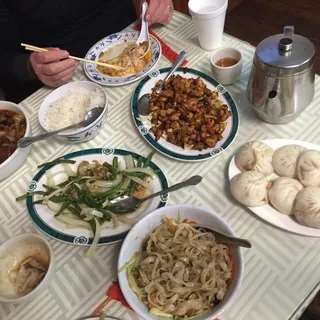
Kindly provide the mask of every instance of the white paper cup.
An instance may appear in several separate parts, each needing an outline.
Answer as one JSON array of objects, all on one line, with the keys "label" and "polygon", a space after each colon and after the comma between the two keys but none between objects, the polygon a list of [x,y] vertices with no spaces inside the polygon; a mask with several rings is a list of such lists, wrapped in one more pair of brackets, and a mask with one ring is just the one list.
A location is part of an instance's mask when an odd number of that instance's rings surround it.
[{"label": "white paper cup", "polygon": [[228,0],[190,0],[188,4],[189,10],[190,13],[194,22],[196,31],[201,47],[206,50],[210,51],[220,47],[222,40],[223,31],[224,29],[225,17],[228,4]]},{"label": "white paper cup", "polygon": [[[232,48],[224,48],[214,52],[211,56],[210,59],[211,66],[213,78],[223,85],[229,85],[233,83],[238,80],[241,74],[242,68],[242,56],[240,51],[236,49]],[[237,60],[237,63],[231,66],[227,67],[221,67],[216,64],[220,59],[224,59],[226,58],[232,58]]]}]

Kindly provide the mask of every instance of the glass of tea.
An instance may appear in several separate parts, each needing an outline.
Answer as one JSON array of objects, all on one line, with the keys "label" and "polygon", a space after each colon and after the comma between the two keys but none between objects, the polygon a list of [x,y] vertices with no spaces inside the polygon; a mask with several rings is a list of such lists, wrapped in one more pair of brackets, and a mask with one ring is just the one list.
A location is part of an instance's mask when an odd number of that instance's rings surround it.
[{"label": "glass of tea", "polygon": [[213,53],[210,58],[212,72],[213,78],[217,80],[220,83],[224,85],[229,85],[233,83],[239,79],[241,73],[242,67],[242,56],[239,50],[232,48],[224,48],[219,50],[218,50]]}]

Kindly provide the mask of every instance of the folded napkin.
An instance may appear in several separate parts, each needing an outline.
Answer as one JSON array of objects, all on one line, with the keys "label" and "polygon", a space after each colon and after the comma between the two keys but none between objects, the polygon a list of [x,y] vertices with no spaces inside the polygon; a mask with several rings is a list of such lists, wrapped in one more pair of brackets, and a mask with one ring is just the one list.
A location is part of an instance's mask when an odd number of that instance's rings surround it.
[{"label": "folded napkin", "polygon": [[[107,297],[95,310],[92,314],[92,316],[99,316],[100,313],[107,307],[108,303],[112,301],[113,300],[119,301],[122,305],[131,310],[133,310],[132,309],[127,302],[124,297],[120,288],[119,283],[118,281],[115,281],[109,288],[106,293]],[[213,320],[219,320],[217,318]]]},{"label": "folded napkin", "polygon": [[[154,32],[150,29],[149,30],[149,34],[150,34],[156,38],[160,43],[162,48],[162,53],[166,58],[172,62],[174,62],[177,58],[179,54],[177,53],[171,48]],[[141,27],[141,23],[137,23],[139,24],[135,25],[134,29],[140,31]],[[187,65],[188,64],[188,60],[185,60],[182,64],[181,66],[183,67]]]}]

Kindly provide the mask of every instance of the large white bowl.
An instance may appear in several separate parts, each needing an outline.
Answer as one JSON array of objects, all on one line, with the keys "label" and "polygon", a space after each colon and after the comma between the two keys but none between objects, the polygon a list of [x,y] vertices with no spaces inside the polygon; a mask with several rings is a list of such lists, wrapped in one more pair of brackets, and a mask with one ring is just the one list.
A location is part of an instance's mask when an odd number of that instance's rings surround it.
[{"label": "large white bowl", "polygon": [[[64,142],[71,143],[81,143],[89,140],[95,137],[99,133],[105,122],[108,112],[108,98],[106,93],[104,89],[99,85],[95,83],[87,81],[77,81],[75,82],[71,82],[60,87],[49,94],[42,103],[40,107],[38,117],[41,126],[46,132],[45,118],[49,108],[51,104],[67,94],[70,89],[78,89],[83,88],[92,91],[95,89],[101,90],[103,92],[105,99],[105,103],[104,110],[97,120],[87,127],[81,128],[75,131],[64,133],[56,134],[56,138]],[[63,117],[63,113],[61,116]]]},{"label": "large white bowl", "polygon": [[[12,155],[1,164],[0,165],[0,181],[6,178],[16,171],[24,162],[28,155],[30,150],[31,146],[24,148],[17,148]],[[26,120],[26,131],[25,136],[31,136],[31,126],[28,118],[26,114],[22,108],[18,105],[11,102],[5,101],[0,101],[0,109],[4,109],[13,111],[18,113],[23,114]]]},{"label": "large white bowl", "polygon": [[0,302],[11,303],[16,303],[14,304],[23,303],[29,301],[33,299],[45,291],[48,287],[53,277],[54,273],[54,266],[55,264],[53,252],[51,247],[47,240],[42,237],[38,235],[32,234],[25,234],[17,236],[10,239],[4,243],[0,246],[0,257],[4,255],[4,253],[8,250],[12,252],[18,246],[22,244],[20,243],[26,242],[29,244],[38,244],[45,248],[50,259],[49,262],[49,266],[46,275],[36,288],[29,293],[23,296],[16,298],[8,298],[0,295]]},{"label": "large white bowl", "polygon": [[[228,223],[211,210],[196,206],[182,204],[169,206],[158,209],[144,217],[132,228],[125,239],[121,248],[118,263],[118,270],[130,260],[133,254],[141,249],[142,244],[145,238],[158,226],[163,222],[163,217],[166,216],[169,218],[177,218],[180,212],[181,221],[186,218],[195,221],[200,225],[213,228],[221,231],[232,236],[236,236],[234,232],[228,224]],[[226,295],[222,301],[208,312],[201,316],[193,318],[195,320],[211,320],[215,318],[230,306],[239,290],[242,281],[244,265],[241,251],[239,247],[233,247],[232,252],[236,266],[236,273],[232,282],[228,288]],[[136,295],[130,288],[127,280],[126,271],[119,273],[119,281],[122,292],[126,300],[135,312],[144,319],[149,320],[163,320],[169,318],[158,317],[149,313],[147,308],[143,303],[138,300]]]}]

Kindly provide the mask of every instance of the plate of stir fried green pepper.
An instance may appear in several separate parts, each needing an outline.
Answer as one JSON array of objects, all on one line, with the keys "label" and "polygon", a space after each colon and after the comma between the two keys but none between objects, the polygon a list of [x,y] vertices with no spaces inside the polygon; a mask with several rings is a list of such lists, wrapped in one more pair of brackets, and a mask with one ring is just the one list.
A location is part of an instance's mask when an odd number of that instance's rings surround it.
[{"label": "plate of stir fried green pepper", "polygon": [[145,202],[132,213],[118,215],[112,212],[111,201],[116,198],[126,195],[132,195],[141,198],[168,187],[167,179],[158,166],[152,162],[153,153],[146,157],[125,150],[106,148],[104,149],[91,149],[74,152],[47,163],[40,165],[40,170],[35,176],[29,187],[28,193],[17,198],[17,202],[26,198],[28,212],[36,226],[44,233],[56,239],[67,243],[90,246],[85,255],[91,255],[98,244],[105,244],[123,240],[130,229],[142,216],[154,210],[167,204],[168,193]]}]

